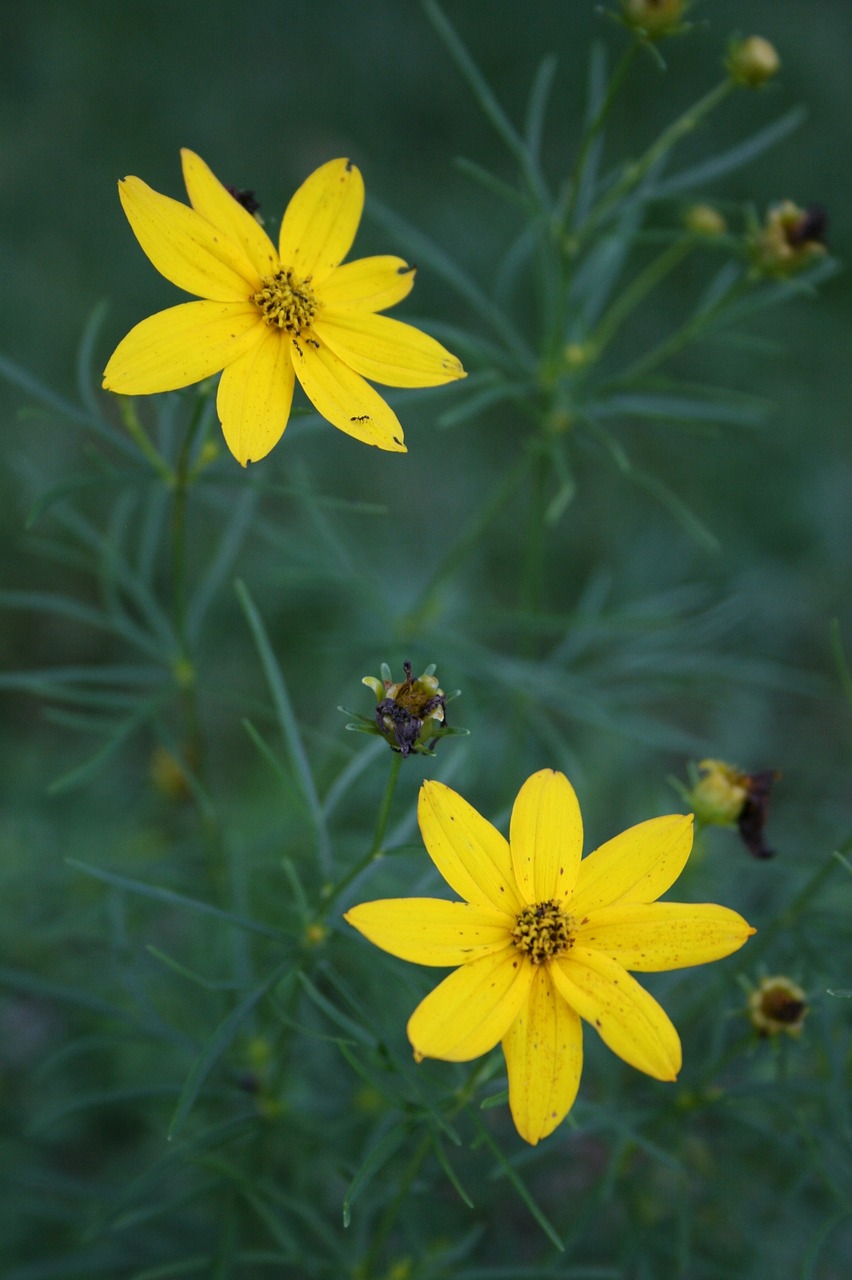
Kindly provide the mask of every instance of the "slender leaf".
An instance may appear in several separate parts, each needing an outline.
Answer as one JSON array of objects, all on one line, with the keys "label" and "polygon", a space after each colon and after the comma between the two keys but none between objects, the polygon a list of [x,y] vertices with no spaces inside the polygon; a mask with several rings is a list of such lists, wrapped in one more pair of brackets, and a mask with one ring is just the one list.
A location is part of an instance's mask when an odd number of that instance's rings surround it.
[{"label": "slender leaf", "polygon": [[191,898],[169,889],[144,883],[94,866],[75,859],[66,859],[68,865],[96,879],[123,889],[131,893],[214,918],[242,930],[281,941],[288,940],[285,932],[244,916],[234,914],[205,902]]},{"label": "slender leaf", "polygon": [[191,1110],[207,1078],[222,1055],[229,1046],[242,1025],[266,993],[279,982],[292,967],[292,960],[288,958],[274,969],[270,975],[242,1000],[220,1024],[195,1061],[188,1075],[168,1129],[168,1136],[171,1141],[178,1134]]},{"label": "slender leaf", "polygon": [[317,837],[318,855],[323,874],[330,877],[332,870],[331,844],[327,825],[287,688],[279,665],[275,657],[260,615],[244,583],[239,579],[235,585],[236,593],[248,621],[270,690],[279,725],[298,781],[309,808]]}]

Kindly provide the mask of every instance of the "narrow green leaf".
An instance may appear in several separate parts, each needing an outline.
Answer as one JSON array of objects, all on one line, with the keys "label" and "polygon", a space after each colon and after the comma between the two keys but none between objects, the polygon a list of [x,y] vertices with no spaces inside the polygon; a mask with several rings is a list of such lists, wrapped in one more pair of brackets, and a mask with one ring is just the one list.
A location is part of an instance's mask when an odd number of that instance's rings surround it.
[{"label": "narrow green leaf", "polygon": [[75,859],[66,859],[68,865],[102,882],[116,886],[136,895],[148,898],[220,920],[236,928],[280,941],[289,940],[284,932],[244,916],[234,914],[204,902],[163,887],[151,885],[116,874]]},{"label": "narrow green leaf", "polygon": [[292,967],[292,960],[288,958],[274,969],[270,975],[242,1000],[238,1006],[220,1023],[215,1032],[196,1059],[185,1082],[168,1130],[168,1137],[171,1141],[177,1135],[190,1112],[206,1080],[218,1060],[229,1046],[242,1025],[259,1002],[268,991],[279,982]]},{"label": "narrow green leaf", "polygon": [[432,1137],[433,1145],[440,1165],[446,1176],[464,1204],[470,1209],[475,1209],[475,1204],[463,1186],[451,1164],[438,1134],[434,1133]]},{"label": "narrow green leaf", "polygon": [[350,1183],[345,1194],[342,1207],[343,1227],[348,1228],[351,1222],[351,1209],[353,1202],[375,1176],[401,1147],[410,1130],[410,1121],[406,1119],[398,1122],[368,1152],[355,1176]]},{"label": "narrow green leaf", "polygon": [[480,1119],[476,1112],[470,1111],[478,1132],[480,1142],[493,1154],[501,1170],[544,1233],[559,1252],[564,1252],[564,1245],[559,1235],[548,1219],[511,1164],[506,1158]]},{"label": "narrow green leaf", "polygon": [[533,81],[526,113],[525,132],[526,147],[533,163],[538,167],[540,156],[541,144],[546,114],[558,62],[555,54],[548,54],[543,57],[538,67]]},{"label": "narrow green leaf", "polygon": [[85,412],[5,357],[0,354],[0,376],[19,388],[45,407],[74,423],[89,428],[131,457],[135,457],[135,451],[132,446],[126,439],[98,417]]},{"label": "narrow green leaf", "polygon": [[261,617],[244,583],[237,579],[235,591],[248,621],[270,690],[279,725],[298,781],[309,808],[316,833],[319,862],[324,875],[331,876],[333,870],[330,837],[325,818],[284,678],[271,646]]},{"label": "narrow green leaf", "polygon": [[532,153],[503,110],[487,82],[453,27],[435,0],[423,0],[426,12],[469,86],[481,109],[509,151],[517,160],[531,190],[535,195],[543,212],[550,209],[550,197],[540,170]]},{"label": "narrow green leaf", "polygon": [[213,991],[231,991],[240,989],[240,984],[229,979],[215,980],[207,979],[180,963],[158,948],[149,944],[145,948],[152,956],[174,972],[206,990]]},{"label": "narrow green leaf", "polygon": [[775,121],[731,148],[687,169],[682,170],[657,184],[652,193],[653,198],[667,198],[696,187],[707,188],[729,173],[749,164],[764,152],[781,141],[800,126],[808,114],[805,107],[797,106]]}]

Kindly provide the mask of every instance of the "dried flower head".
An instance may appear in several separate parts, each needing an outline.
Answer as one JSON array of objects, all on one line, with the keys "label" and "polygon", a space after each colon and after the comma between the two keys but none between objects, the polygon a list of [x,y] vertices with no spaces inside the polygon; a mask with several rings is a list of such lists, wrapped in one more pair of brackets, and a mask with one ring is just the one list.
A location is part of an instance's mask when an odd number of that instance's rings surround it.
[{"label": "dried flower head", "polygon": [[763,1037],[772,1037],[785,1033],[795,1038],[799,1036],[808,1010],[808,1004],[805,992],[800,986],[785,976],[765,977],[750,994],[748,1004],[748,1014],[754,1029]]},{"label": "dried flower head", "polygon": [[439,685],[433,663],[418,677],[414,679],[410,662],[404,662],[405,678],[401,681],[393,681],[389,667],[384,662],[381,667],[381,678],[366,675],[361,682],[373,691],[377,703],[373,719],[339,708],[355,718],[346,727],[351,730],[382,736],[392,748],[404,758],[413,753],[431,755],[438,740],[446,736],[467,735],[468,730],[447,725],[446,702],[458,695],[458,689],[446,695]]},{"label": "dried flower head", "polygon": [[826,253],[825,237],[828,225],[828,215],[822,205],[815,204],[802,208],[791,201],[785,201],[769,209],[764,224],[752,237],[751,246],[752,261],[762,274],[783,277],[795,274]]}]

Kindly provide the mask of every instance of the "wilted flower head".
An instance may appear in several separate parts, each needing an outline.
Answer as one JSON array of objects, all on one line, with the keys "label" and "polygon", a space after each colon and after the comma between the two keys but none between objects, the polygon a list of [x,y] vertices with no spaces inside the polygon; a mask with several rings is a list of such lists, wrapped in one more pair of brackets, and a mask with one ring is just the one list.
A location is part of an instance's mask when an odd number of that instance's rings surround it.
[{"label": "wilted flower head", "polygon": [[752,238],[751,250],[753,262],[761,273],[774,276],[789,276],[801,270],[826,253],[825,237],[828,224],[828,215],[821,205],[815,203],[803,209],[791,201],[785,201],[769,209],[763,225]]},{"label": "wilted flower head", "polygon": [[433,729],[445,722],[445,696],[434,673],[434,666],[429,666],[416,680],[412,676],[411,662],[403,663],[405,680],[395,683],[387,679],[380,681],[373,677],[364,677],[362,682],[373,690],[377,698],[376,721],[379,729],[395,749],[405,757],[415,749],[422,736],[429,739],[429,722],[434,720]]},{"label": "wilted flower head", "polygon": [[366,675],[361,682],[372,690],[376,699],[375,717],[371,719],[349,711],[356,721],[347,725],[348,729],[382,736],[392,748],[404,758],[411,754],[431,754],[437,740],[446,736],[466,735],[468,730],[448,726],[446,718],[446,701],[458,695],[458,689],[447,696],[439,686],[434,664],[429,665],[419,677],[413,678],[411,662],[403,663],[405,679],[395,682],[386,663],[381,665],[381,678]]},{"label": "wilted flower head", "polygon": [[103,387],[123,395],[145,395],[189,386],[221,372],[216,405],[227,445],[241,465],[261,459],[274,447],[287,425],[296,378],[316,410],[342,432],[385,450],[405,452],[402,428],[394,412],[369,383],[412,388],[438,385],[466,376],[459,360],[432,338],[412,326],[378,314],[402,300],[411,290],[415,270],[398,257],[378,256],[342,263],[354,241],[364,203],[364,184],[359,170],[345,157],[327,162],[310,175],[287,204],[276,245],[259,222],[254,194],[223,186],[200,157],[184,148],[181,159],[190,206],[157,193],[134,175],[119,183],[119,195],[131,228],[151,262],[170,282],[197,298],[142,320],[122,341],[107,364]]},{"label": "wilted flower head", "polygon": [[778,73],[780,66],[780,59],[774,46],[765,38],[758,36],[751,36],[741,40],[736,40],[730,45],[726,65],[731,79],[737,84],[748,87],[758,87]]},{"label": "wilted flower head", "polygon": [[621,0],[622,18],[626,25],[652,40],[660,39],[677,31],[681,26],[681,21],[688,6],[688,0]]},{"label": "wilted flower head", "polygon": [[777,770],[767,770],[749,774],[735,766],[719,759],[705,759],[698,764],[699,777],[695,779],[691,789],[682,788],[682,793],[688,801],[701,825],[737,826],[744,843],[754,857],[765,858],[772,856],[772,850],[765,845],[763,833],[768,814],[768,803],[772,783],[779,775]]},{"label": "wilted flower head", "polygon": [[775,1036],[785,1033],[795,1038],[799,1036],[808,1008],[806,994],[800,986],[785,976],[765,977],[749,996],[748,1009],[749,1017],[754,1028],[762,1037]]}]

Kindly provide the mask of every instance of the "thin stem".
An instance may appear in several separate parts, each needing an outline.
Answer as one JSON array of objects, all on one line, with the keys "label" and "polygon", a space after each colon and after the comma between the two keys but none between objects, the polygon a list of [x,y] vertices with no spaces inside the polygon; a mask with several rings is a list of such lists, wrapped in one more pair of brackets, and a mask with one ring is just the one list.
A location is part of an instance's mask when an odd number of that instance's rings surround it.
[{"label": "thin stem", "polygon": [[684,237],[672,244],[639,273],[603,316],[596,331],[590,337],[589,344],[598,356],[612,340],[629,316],[662,281],[670,273],[687,257],[694,247],[694,240]]},{"label": "thin stem", "polygon": [[384,1213],[378,1226],[372,1236],[369,1249],[360,1271],[365,1277],[377,1275],[377,1264],[395,1223],[407,1201],[412,1185],[432,1146],[432,1135],[427,1130],[411,1157],[399,1181],[396,1193]]},{"label": "thin stem", "polygon": [[475,549],[492,524],[509,502],[527,473],[531,464],[532,454],[526,450],[518,463],[506,475],[447,552],[422,589],[419,599],[411,613],[419,620],[430,615],[434,611],[439,590],[444,581],[454,574]]},{"label": "thin stem", "polygon": [[174,498],[171,527],[172,533],[172,584],[176,630],[179,646],[179,659],[184,662],[189,662],[189,647],[187,631],[186,564],[186,515],[189,491],[191,483],[190,464],[192,449],[203,419],[206,401],[199,396],[179,454],[177,470],[173,478]]},{"label": "thin stem", "polygon": [[570,174],[568,180],[569,195],[567,205],[561,221],[563,229],[570,227],[574,216],[582,178],[590,150],[603,127],[623,82],[636,56],[639,46],[635,40],[627,49],[612,75],[604,98],[596,114],[588,126]]},{"label": "thin stem", "polygon": [[734,83],[727,78],[712,89],[667,128],[663,132],[638,161],[627,166],[621,177],[592,210],[586,220],[578,230],[577,237],[587,238],[623,199],[683,137],[695,129],[702,119],[724,100],[735,88]]},{"label": "thin stem", "polygon": [[713,306],[693,316],[667,339],[638,359],[623,372],[606,384],[606,389],[630,384],[655,369],[694,341],[715,322],[719,314],[749,288],[749,281],[744,277],[734,283]]},{"label": "thin stem", "polygon": [[150,440],[137,414],[134,400],[126,396],[118,396],[119,410],[126,430],[160,478],[170,487],[175,483],[175,475],[166,461]]},{"label": "thin stem", "polygon": [[350,869],[337,884],[328,887],[324,894],[324,902],[318,915],[319,920],[323,919],[328,913],[332,905],[366,868],[383,856],[383,843],[403,759],[401,752],[392,751],[388,779],[378,814],[373,840],[369,852]]}]

